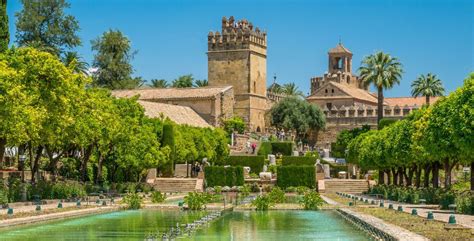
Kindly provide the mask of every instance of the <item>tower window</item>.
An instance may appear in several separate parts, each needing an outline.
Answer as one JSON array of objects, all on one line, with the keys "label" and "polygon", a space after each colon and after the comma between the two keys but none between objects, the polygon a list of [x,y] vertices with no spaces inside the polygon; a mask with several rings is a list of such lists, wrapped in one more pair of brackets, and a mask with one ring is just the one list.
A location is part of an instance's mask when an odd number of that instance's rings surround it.
[{"label": "tower window", "polygon": [[348,85],[350,82],[350,77],[348,75],[347,78],[346,77],[347,80]]},{"label": "tower window", "polygon": [[334,89],[333,90],[332,88],[331,93],[334,93]]},{"label": "tower window", "polygon": [[256,82],[254,81],[253,85],[254,83],[254,93],[256,93]]},{"label": "tower window", "polygon": [[328,93],[328,91],[329,90],[325,89],[325,93]]},{"label": "tower window", "polygon": [[332,103],[326,103],[326,106],[330,111],[332,107]]}]

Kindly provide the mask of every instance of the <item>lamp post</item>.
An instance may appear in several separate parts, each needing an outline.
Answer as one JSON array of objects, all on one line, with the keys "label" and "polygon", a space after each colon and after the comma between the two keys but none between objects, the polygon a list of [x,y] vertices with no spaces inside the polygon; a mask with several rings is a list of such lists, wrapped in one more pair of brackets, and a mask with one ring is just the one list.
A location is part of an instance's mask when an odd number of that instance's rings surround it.
[{"label": "lamp post", "polygon": [[19,155],[19,164],[21,167],[21,179],[23,184],[22,195],[22,201],[26,201],[27,197],[26,185],[24,185],[25,181],[24,177],[24,173],[25,165],[24,166],[26,159],[26,155],[22,154],[23,155]]},{"label": "lamp post", "polygon": [[21,168],[21,178],[22,182],[26,181],[24,179],[24,171],[25,165],[24,167],[26,159],[26,155],[22,154],[23,155],[19,155],[19,164]]}]

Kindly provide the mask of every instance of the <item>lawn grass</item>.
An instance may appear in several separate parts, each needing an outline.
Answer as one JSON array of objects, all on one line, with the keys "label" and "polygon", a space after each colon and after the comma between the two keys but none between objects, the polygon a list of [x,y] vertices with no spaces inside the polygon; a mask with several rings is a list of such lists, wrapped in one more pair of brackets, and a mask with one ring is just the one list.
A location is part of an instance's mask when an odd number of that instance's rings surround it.
[{"label": "lawn grass", "polygon": [[326,196],[352,210],[379,218],[387,222],[406,229],[410,231],[421,235],[435,241],[448,240],[474,240],[474,234],[472,230],[468,229],[445,229],[445,223],[435,220],[429,221],[422,217],[418,216],[414,216],[408,213],[376,207],[376,205],[368,206],[360,206],[350,207],[347,205],[352,199],[341,197],[335,194],[323,194]]}]

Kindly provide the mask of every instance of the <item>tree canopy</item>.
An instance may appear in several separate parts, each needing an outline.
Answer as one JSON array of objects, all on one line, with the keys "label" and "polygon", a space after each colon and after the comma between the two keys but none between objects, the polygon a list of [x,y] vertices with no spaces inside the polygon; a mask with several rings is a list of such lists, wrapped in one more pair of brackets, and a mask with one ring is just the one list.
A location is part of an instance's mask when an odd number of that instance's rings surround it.
[{"label": "tree canopy", "polygon": [[422,74],[414,81],[413,82],[411,86],[412,90],[411,92],[413,97],[424,96],[425,96],[426,100],[426,104],[429,105],[430,103],[430,97],[438,96],[442,96],[444,93],[444,89],[441,80],[435,75],[429,72],[426,76]]},{"label": "tree canopy", "polygon": [[66,51],[82,44],[77,32],[80,29],[79,24],[75,17],[64,12],[71,5],[64,0],[21,0],[23,8],[20,12],[16,13],[16,26],[17,30],[16,35],[16,40],[19,45],[33,47],[60,56]]},{"label": "tree canopy", "polygon": [[324,127],[326,122],[324,115],[320,109],[315,105],[310,104],[306,101],[296,97],[287,97],[273,106],[270,111],[272,125],[287,131],[295,131],[298,136],[303,137],[311,130],[318,130]]},{"label": "tree canopy", "polygon": [[130,41],[120,30],[110,30],[105,32],[99,37],[91,42],[92,46],[92,50],[96,52],[92,66],[97,70],[93,73],[94,83],[95,85],[111,89],[133,89],[144,83],[140,78],[133,78],[132,75],[134,71],[131,62],[136,52],[132,50]]},{"label": "tree canopy", "polygon": [[400,83],[401,76],[403,72],[401,64],[397,58],[393,57],[388,54],[381,52],[376,52],[375,54],[367,56],[363,59],[361,67],[359,69],[360,74],[360,78],[363,84],[367,86],[373,84],[377,90],[378,94],[378,112],[377,122],[378,124],[383,117],[383,104],[384,100],[383,91],[385,89],[390,89],[396,84]]},{"label": "tree canopy", "polygon": [[7,9],[6,11],[7,4],[7,0],[1,0],[0,3],[0,52],[5,52],[8,48],[9,43],[10,39],[8,20]]},{"label": "tree canopy", "polygon": [[[416,186],[420,185],[421,170],[425,170],[425,186],[429,185],[428,179],[431,177],[433,187],[438,187],[439,168],[445,169],[445,186],[449,187],[451,183],[451,170],[457,164],[471,165],[472,170],[474,166],[474,153],[473,149],[474,143],[474,125],[472,121],[474,117],[474,75],[473,72],[465,81],[463,86],[431,106],[415,111],[406,118],[396,122],[380,130],[368,132],[358,136],[348,143],[348,161],[358,164],[365,169],[377,169],[381,171],[383,178],[383,173],[393,173],[394,177],[398,177],[398,184],[403,184],[403,180],[407,180],[410,186],[414,173],[416,173]],[[471,189],[474,189],[474,179],[471,177]]]}]

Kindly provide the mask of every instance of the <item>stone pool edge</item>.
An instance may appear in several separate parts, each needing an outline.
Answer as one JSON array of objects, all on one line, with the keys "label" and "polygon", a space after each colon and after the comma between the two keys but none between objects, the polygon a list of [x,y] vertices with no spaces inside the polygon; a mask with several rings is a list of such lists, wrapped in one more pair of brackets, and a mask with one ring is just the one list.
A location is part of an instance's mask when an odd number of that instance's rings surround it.
[{"label": "stone pool edge", "polygon": [[99,207],[79,210],[75,210],[63,212],[33,216],[17,218],[10,219],[0,220],[0,229],[10,228],[13,227],[33,224],[51,221],[61,220],[66,219],[75,218],[92,215],[100,214],[117,211],[122,208],[119,206],[109,206],[105,207]]},{"label": "stone pool edge", "polygon": [[425,237],[395,225],[386,222],[380,219],[370,215],[363,214],[344,208],[339,208],[335,211],[353,225],[369,234],[378,240],[385,240],[396,241],[400,240],[423,241],[427,241],[431,239]]}]

